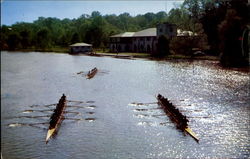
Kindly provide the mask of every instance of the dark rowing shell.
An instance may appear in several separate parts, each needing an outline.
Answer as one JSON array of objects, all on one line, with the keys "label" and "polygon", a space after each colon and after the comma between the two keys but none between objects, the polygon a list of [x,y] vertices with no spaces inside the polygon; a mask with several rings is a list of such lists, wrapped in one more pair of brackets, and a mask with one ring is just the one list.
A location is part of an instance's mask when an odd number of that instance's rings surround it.
[{"label": "dark rowing shell", "polygon": [[46,144],[50,138],[56,131],[58,127],[62,121],[64,117],[63,116],[64,111],[66,106],[66,96],[63,94],[58,103],[55,110],[54,109],[54,113],[51,115],[50,120],[50,125],[47,133],[46,140]]},{"label": "dark rowing shell", "polygon": [[161,95],[159,94],[157,97],[157,99],[159,103],[163,109],[165,113],[169,115],[170,119],[177,124],[177,127],[182,130],[184,130],[188,125],[188,121],[185,115],[181,114],[179,110],[166,98],[165,98]]},{"label": "dark rowing shell", "polygon": [[95,68],[88,72],[87,77],[87,79],[93,78],[97,72],[98,70],[96,67]]},{"label": "dark rowing shell", "polygon": [[162,107],[164,111],[169,117],[176,125],[178,129],[182,129],[181,130],[186,132],[187,133],[192,137],[198,142],[199,140],[196,136],[196,135],[188,126],[188,122],[189,122],[185,115],[181,114],[181,113],[168,99],[163,97],[162,95],[158,94],[157,98],[158,102],[158,104]]}]

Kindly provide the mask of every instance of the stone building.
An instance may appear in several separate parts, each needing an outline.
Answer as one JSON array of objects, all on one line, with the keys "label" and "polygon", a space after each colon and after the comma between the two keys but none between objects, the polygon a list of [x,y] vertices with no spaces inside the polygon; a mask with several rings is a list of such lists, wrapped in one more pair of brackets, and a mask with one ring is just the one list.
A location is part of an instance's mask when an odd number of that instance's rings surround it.
[{"label": "stone building", "polygon": [[170,39],[175,36],[177,36],[177,29],[176,25],[168,23],[160,23],[162,24],[158,24],[156,28],[149,28],[141,31],[135,32],[126,32],[111,36],[110,37],[110,51],[113,52],[140,52],[155,53],[157,50],[157,46],[158,38],[163,35]]}]

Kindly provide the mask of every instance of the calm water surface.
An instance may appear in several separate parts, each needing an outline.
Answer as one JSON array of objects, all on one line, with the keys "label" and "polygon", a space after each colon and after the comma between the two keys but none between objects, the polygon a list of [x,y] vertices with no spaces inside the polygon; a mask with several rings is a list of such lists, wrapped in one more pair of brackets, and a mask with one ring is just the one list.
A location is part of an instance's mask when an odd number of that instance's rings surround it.
[{"label": "calm water surface", "polygon": [[[201,61],[189,62],[153,61],[140,59],[134,60],[129,60],[106,57],[73,56],[65,54],[41,53],[19,53],[1,52],[1,151],[4,159],[10,158],[39,158],[43,159],[54,158],[62,159],[67,158],[164,158],[182,157],[186,158],[223,157],[250,158],[250,95],[250,81],[248,72],[237,70],[223,69],[217,66],[217,62]],[[159,93],[167,97],[190,119],[189,125],[200,139],[200,144],[196,143],[190,136],[186,136],[176,129],[174,125],[157,105],[155,96]],[[67,111],[77,112],[81,114],[68,113],[65,117],[83,119],[78,121],[68,119],[64,120],[57,135],[45,145],[45,140],[49,118],[53,106],[44,106],[50,104],[57,103],[63,92],[71,100],[83,101],[83,103],[69,102],[68,105],[76,105],[81,107],[68,107]],[[83,74],[95,67],[100,69],[94,78],[87,80]],[[133,104],[135,102],[152,104]],[[44,123],[31,126],[32,123]],[[80,70],[84,73],[77,74]]]}]

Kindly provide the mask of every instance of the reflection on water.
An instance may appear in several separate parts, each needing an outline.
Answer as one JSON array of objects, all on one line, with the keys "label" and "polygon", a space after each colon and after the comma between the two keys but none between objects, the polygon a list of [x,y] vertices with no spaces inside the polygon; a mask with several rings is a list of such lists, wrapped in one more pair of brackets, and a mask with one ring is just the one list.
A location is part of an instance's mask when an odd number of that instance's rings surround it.
[{"label": "reflection on water", "polygon": [[[167,61],[129,60],[105,57],[72,56],[64,54],[29,53],[15,53],[1,52],[1,143],[3,158],[111,158],[203,158],[207,157],[246,158],[250,157],[250,128],[249,124],[250,109],[249,105],[250,101],[249,93],[250,81],[248,72],[235,69],[222,69],[214,61]],[[157,105],[155,96],[159,93],[167,97],[188,117],[190,126],[200,139],[199,145],[190,137],[184,136],[182,132],[178,131],[175,126]],[[62,93],[66,94],[68,98],[73,100],[67,111],[80,113],[68,113],[56,137],[47,146],[44,142],[49,117],[38,117],[50,115],[49,109],[53,109]],[[89,81],[82,77],[80,71],[84,72],[95,67],[107,73],[100,74]],[[84,119],[79,121],[71,120],[73,118]],[[41,129],[33,128],[40,125]],[[39,125],[36,123],[45,123]]]}]

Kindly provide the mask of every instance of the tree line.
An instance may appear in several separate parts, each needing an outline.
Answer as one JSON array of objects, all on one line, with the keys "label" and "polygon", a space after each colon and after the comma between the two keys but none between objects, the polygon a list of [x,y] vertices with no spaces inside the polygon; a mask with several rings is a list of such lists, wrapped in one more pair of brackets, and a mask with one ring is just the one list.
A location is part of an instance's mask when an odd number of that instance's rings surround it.
[{"label": "tree line", "polygon": [[181,28],[193,31],[197,33],[201,36],[198,43],[190,37],[188,37],[192,39],[181,41],[176,41],[172,44],[177,45],[177,49],[184,48],[186,52],[190,46],[197,46],[201,48],[206,49],[211,54],[215,55],[220,56],[220,61],[222,65],[227,66],[236,66],[249,65],[249,49],[250,41],[249,37],[250,23],[250,5],[247,0],[185,0],[181,7],[177,8],[171,10],[168,17],[168,21],[176,24]]},{"label": "tree line", "polygon": [[158,22],[162,22],[166,20],[167,16],[166,12],[151,13],[147,13],[143,15],[139,15],[132,17],[129,13],[125,13],[118,15],[113,14],[109,15],[101,15],[101,13],[97,11],[93,11],[91,15],[85,14],[82,15],[78,18],[70,20],[71,19],[65,19],[61,20],[57,18],[48,18],[40,17],[32,23],[19,22],[10,26],[2,25],[1,28],[1,48],[13,50],[16,49],[23,48],[23,49],[32,47],[41,49],[46,48],[57,46],[66,47],[70,44],[78,42],[84,42],[93,44],[94,48],[103,47],[107,47],[109,40],[109,36],[123,32],[128,31],[138,31],[147,28],[151,27],[155,27]]},{"label": "tree line", "polygon": [[[118,15],[113,14],[109,15],[101,15],[101,13],[97,11],[93,11],[90,15],[84,14],[77,18],[73,19],[61,19],[49,17],[49,18],[40,17],[32,23],[20,22],[14,24],[10,26],[2,25],[1,28],[1,50],[7,49],[9,50],[33,48],[34,49],[44,49],[54,47],[68,47],[68,45],[78,42],[92,43],[94,48],[103,48],[108,47],[109,40],[109,36],[128,31],[133,32],[152,27],[156,27],[156,24],[163,22],[175,23],[179,29],[185,30],[189,30],[198,34],[200,38],[198,41],[190,37],[182,41],[173,39],[170,43],[170,47],[177,53],[187,53],[189,48],[196,47],[201,48],[206,51],[217,56],[221,53],[221,63],[228,66],[238,60],[240,64],[243,57],[241,53],[242,47],[242,34],[249,24],[250,14],[250,8],[247,0],[185,0],[180,7],[171,9],[168,14],[163,11],[156,13],[152,13],[140,14],[136,16],[131,16],[129,13],[125,13]],[[242,49],[249,49],[246,47]]]}]

